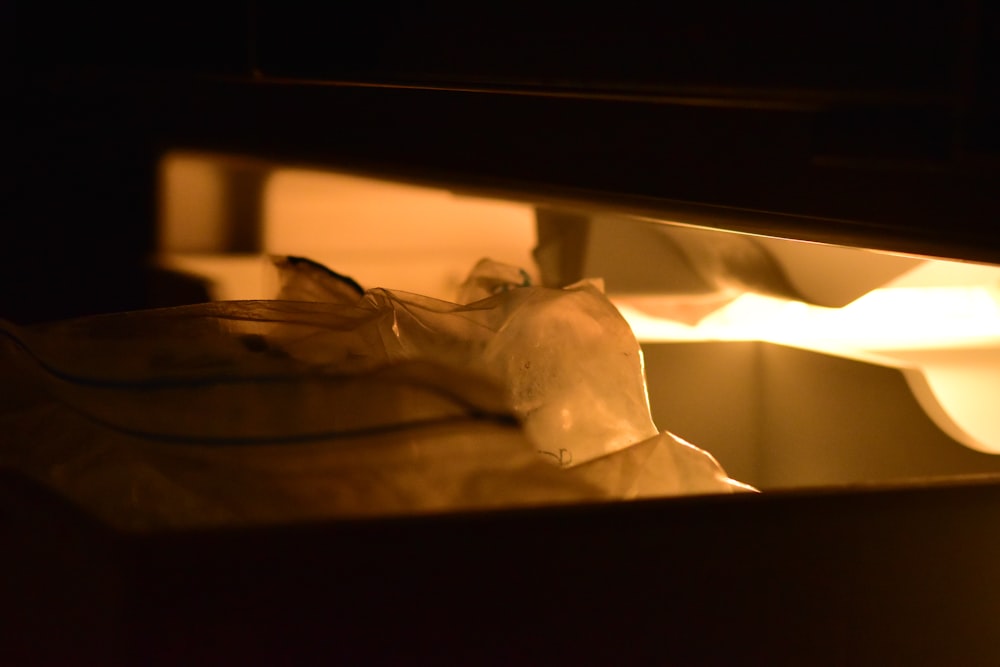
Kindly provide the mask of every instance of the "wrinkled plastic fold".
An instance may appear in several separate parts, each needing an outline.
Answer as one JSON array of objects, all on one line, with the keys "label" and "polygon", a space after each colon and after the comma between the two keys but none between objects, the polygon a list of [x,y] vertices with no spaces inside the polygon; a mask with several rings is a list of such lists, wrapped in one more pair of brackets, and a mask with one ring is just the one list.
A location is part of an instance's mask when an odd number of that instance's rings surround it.
[{"label": "wrinkled plastic fold", "polygon": [[0,464],[40,480],[114,525],[135,529],[471,510],[694,493],[725,493],[740,489],[708,454],[656,429],[650,417],[640,350],[626,322],[592,282],[558,289],[531,286],[524,271],[486,261],[475,267],[458,304],[382,288],[363,291],[350,280],[306,259],[278,258],[283,283],[277,300],[212,303],[92,317],[29,327],[0,327],[4,379],[0,395]]}]

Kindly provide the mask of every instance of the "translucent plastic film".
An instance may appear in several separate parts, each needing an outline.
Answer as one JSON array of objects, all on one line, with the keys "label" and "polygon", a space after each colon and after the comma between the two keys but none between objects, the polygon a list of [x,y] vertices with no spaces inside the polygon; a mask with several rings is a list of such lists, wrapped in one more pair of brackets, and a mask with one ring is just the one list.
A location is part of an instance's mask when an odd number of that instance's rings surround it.
[{"label": "translucent plastic film", "polygon": [[738,488],[709,455],[656,430],[649,416],[640,350],[627,324],[595,285],[586,282],[560,290],[530,286],[523,271],[489,262],[479,263],[463,290],[464,303],[452,303],[385,289],[368,290],[308,260],[281,257],[282,290],[274,301],[224,302],[110,315],[24,328],[7,325],[2,328],[4,387],[0,397],[0,426],[5,433],[0,462],[41,480],[114,524],[136,528],[475,509],[685,493],[728,492]]}]

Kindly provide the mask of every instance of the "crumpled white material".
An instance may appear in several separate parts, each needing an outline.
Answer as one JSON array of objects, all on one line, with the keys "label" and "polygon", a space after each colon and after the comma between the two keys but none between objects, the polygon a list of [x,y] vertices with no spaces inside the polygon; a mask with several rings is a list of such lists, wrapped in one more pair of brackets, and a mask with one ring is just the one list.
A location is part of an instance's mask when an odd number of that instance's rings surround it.
[{"label": "crumpled white material", "polygon": [[6,381],[0,396],[0,426],[8,435],[0,449],[0,463],[39,479],[115,525],[131,528],[253,522],[462,510],[697,493],[726,493],[747,488],[729,479],[712,456],[656,428],[650,419],[640,349],[626,322],[592,281],[557,289],[530,286],[525,272],[484,260],[476,267],[463,289],[463,304],[383,289],[368,290],[306,259],[278,258],[283,287],[274,301],[222,302],[88,318],[42,326],[0,328]]}]

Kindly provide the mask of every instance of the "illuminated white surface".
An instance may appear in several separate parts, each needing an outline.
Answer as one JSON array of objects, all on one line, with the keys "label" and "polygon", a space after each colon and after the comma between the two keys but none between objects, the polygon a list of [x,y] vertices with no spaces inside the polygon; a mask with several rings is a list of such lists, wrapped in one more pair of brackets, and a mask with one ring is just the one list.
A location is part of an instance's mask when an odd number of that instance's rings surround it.
[{"label": "illuminated white surface", "polygon": [[692,326],[646,316],[626,298],[616,300],[640,340],[651,341],[687,340],[758,340],[831,351],[903,349],[978,344],[992,340],[1000,344],[1000,289],[983,287],[944,287],[940,288],[889,288],[872,291],[844,308],[832,309],[753,294],[744,294]]},{"label": "illuminated white surface", "polygon": [[[693,326],[649,317],[624,300],[617,305],[641,341],[756,340],[798,347],[895,367],[903,373],[915,397],[934,422],[953,439],[979,451],[1000,455],[1000,287],[959,285],[947,287],[893,287],[873,291],[841,309],[829,309],[746,293]],[[973,270],[981,278],[993,278],[996,274]]]},{"label": "illuminated white surface", "polygon": [[[158,246],[160,266],[203,275],[212,281],[215,299],[272,298],[275,282],[260,257],[271,254],[304,256],[324,264],[368,287],[386,287],[453,301],[474,262],[485,257],[531,270],[535,233],[534,208],[529,204],[457,195],[443,188],[428,188],[315,170],[280,168],[223,155],[175,151],[163,159],[161,167],[161,201]],[[260,239],[256,255],[227,253],[236,221],[226,207],[234,205],[226,180],[232,170],[254,171],[261,183],[261,218],[245,224],[260,224]],[[255,230],[235,230],[252,239]],[[241,196],[255,196],[255,192],[242,192]]]},{"label": "illuminated white surface", "polygon": [[457,196],[447,190],[413,186],[326,172],[280,168],[270,176],[265,192],[264,247],[270,254],[307,256],[356,279],[363,286],[404,290],[453,301],[460,284],[477,260],[484,257],[517,266],[533,267],[531,251],[535,243],[534,208],[530,205],[490,199]]},{"label": "illuminated white surface", "polygon": [[904,363],[902,369],[912,391],[924,410],[940,428],[953,438],[971,448],[988,453],[1000,454],[1000,345],[987,348],[973,348],[942,350],[922,350],[894,351],[889,354]]},{"label": "illuminated white surface", "polygon": [[158,259],[158,263],[161,267],[198,276],[208,281],[211,298],[215,300],[253,300],[274,298],[279,288],[277,273],[269,259],[261,255],[248,255],[193,253],[162,254]]}]

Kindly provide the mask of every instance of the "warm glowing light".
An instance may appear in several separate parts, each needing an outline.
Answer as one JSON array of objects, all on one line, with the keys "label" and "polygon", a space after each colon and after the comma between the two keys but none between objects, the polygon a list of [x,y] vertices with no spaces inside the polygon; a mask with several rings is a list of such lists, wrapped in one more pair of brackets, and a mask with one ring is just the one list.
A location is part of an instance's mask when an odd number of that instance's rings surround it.
[{"label": "warm glowing light", "polygon": [[619,299],[619,306],[640,340],[651,341],[689,340],[758,340],[831,351],[904,349],[977,343],[993,340],[1000,345],[1000,291],[994,287],[886,288],[872,291],[844,308],[832,309],[753,294],[744,294],[692,326],[646,316],[630,305],[627,298]]},{"label": "warm glowing light", "polygon": [[[178,152],[166,156],[161,165],[160,266],[196,274],[211,280],[214,299],[260,299],[274,297],[277,282],[264,257],[271,254],[307,256],[353,278],[365,287],[387,287],[453,301],[470,268],[482,257],[527,268],[534,266],[531,252],[535,242],[534,208],[529,204],[459,195],[442,188],[422,187],[317,170],[289,169],[224,155]],[[246,219],[240,215],[248,197],[253,203],[259,199],[260,211]]]},{"label": "warm glowing light", "polygon": [[533,267],[531,252],[535,242],[534,210],[531,205],[490,199],[459,196],[447,190],[407,185],[320,171],[281,169],[272,174],[265,193],[264,244],[269,253],[305,255],[351,276],[364,286],[400,289],[454,301],[459,285],[475,262],[483,257],[518,266]]},{"label": "warm glowing light", "polygon": [[974,449],[1000,455],[1000,422],[998,394],[1000,387],[1000,345],[989,348],[964,348],[945,350],[913,350],[894,355],[910,366],[904,371],[915,396],[926,412],[940,428],[956,440]]},{"label": "warm glowing light", "polygon": [[158,249],[167,252],[195,252],[222,248],[225,243],[225,230],[223,225],[225,198],[225,183],[223,170],[219,164],[198,154],[181,153],[169,156],[162,161],[160,172],[160,187],[161,193]]},{"label": "warm glowing light", "polygon": [[[1000,289],[995,266],[965,271],[985,280],[986,286],[953,285],[944,287],[891,287],[875,290],[842,308],[832,309],[751,294],[742,295],[693,326],[648,316],[623,298],[617,304],[641,341],[755,340],[804,348],[896,368],[903,374],[914,397],[938,427],[956,441],[983,453],[1000,454],[1000,321]],[[940,267],[923,274],[944,277]],[[907,278],[908,284],[920,283],[916,278]]]},{"label": "warm glowing light", "polygon": [[212,298],[216,300],[252,300],[273,298],[280,286],[277,273],[268,257],[258,254],[224,254],[186,253],[164,255],[159,260],[159,265],[164,268],[198,276],[208,281]]}]

